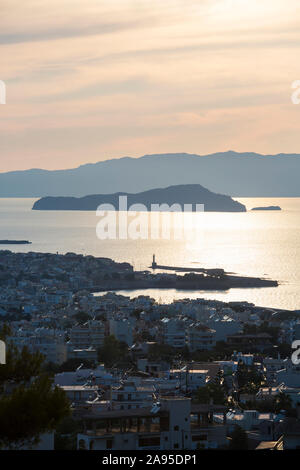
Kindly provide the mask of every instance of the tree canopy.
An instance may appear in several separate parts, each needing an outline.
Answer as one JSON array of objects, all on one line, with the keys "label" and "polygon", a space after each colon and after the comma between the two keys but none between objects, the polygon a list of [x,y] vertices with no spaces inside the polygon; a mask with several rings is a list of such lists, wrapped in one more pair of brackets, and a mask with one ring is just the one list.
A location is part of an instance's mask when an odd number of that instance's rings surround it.
[{"label": "tree canopy", "polygon": [[39,442],[40,435],[44,433],[54,431],[59,422],[70,413],[70,403],[63,389],[53,385],[52,379],[46,374],[41,371],[44,358],[40,353],[31,354],[25,346],[20,352],[16,347],[10,345],[7,349],[6,364],[0,366],[0,448],[18,449],[24,447],[30,448]]},{"label": "tree canopy", "polygon": [[111,335],[105,338],[103,347],[98,349],[98,355],[99,361],[104,363],[106,367],[110,367],[121,362],[128,362],[128,347],[126,343],[121,342],[116,339],[114,335]]},{"label": "tree canopy", "polygon": [[217,383],[211,383],[201,387],[199,387],[196,393],[196,397],[195,397],[197,402],[203,404],[209,404],[213,399],[213,403],[216,404],[221,405],[225,405],[227,401],[226,396],[226,394],[223,386]]}]

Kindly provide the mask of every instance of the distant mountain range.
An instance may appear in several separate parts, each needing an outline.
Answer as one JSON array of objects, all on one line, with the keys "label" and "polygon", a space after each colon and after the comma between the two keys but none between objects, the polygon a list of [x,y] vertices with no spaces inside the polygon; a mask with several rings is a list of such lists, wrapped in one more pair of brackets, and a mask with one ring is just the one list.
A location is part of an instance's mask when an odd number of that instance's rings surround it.
[{"label": "distant mountain range", "polygon": [[50,171],[36,169],[4,173],[0,173],[0,197],[32,197],[55,196],[71,196],[80,197],[89,194],[110,194],[122,191],[135,193],[172,185],[193,184],[199,184],[203,185],[212,191],[237,197],[300,197],[300,186],[299,182],[300,168],[300,154],[263,155],[252,153],[238,153],[231,151],[203,156],[180,153],[176,154],[148,155],[138,158],[127,157],[109,160],[93,164],[87,164],[74,169]]},{"label": "distant mountain range", "polygon": [[[188,204],[192,205],[191,210],[196,211],[196,204],[204,204],[206,211],[229,212],[246,212],[245,206],[226,195],[222,195],[214,193],[199,185],[179,185],[161,189],[154,189],[136,194],[122,193],[94,195],[86,196],[82,198],[66,197],[45,197],[35,202],[32,210],[78,210],[95,211],[100,204],[112,204],[115,209],[119,210],[119,196],[127,196],[127,205],[125,210],[128,210],[134,204],[142,204],[146,206],[147,210],[151,210],[151,205],[156,204],[160,206],[163,204],[170,206],[177,203],[182,207],[178,209],[183,211],[183,205]],[[155,209],[168,211],[168,208],[158,207]]]}]

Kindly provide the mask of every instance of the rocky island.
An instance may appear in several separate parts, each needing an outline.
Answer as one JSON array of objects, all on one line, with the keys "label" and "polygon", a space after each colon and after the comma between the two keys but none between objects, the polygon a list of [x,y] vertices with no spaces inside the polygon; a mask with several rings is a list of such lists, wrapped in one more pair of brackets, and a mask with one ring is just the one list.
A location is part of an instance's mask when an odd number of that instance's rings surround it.
[{"label": "rocky island", "polygon": [[130,193],[122,193],[89,195],[81,198],[71,197],[44,197],[35,202],[32,210],[43,210],[86,211],[96,211],[99,205],[104,204],[111,204],[118,210],[120,196],[127,196],[127,211],[134,204],[143,204],[147,211],[159,211],[161,210],[168,211],[168,209],[162,208],[154,208],[153,205],[157,206],[179,204],[183,207],[184,203],[192,205],[192,211],[196,211],[196,204],[204,204],[204,211],[215,212],[246,212],[246,207],[242,204],[234,200],[229,196],[215,193],[210,191],[199,184],[188,184],[186,185],[178,185],[165,188],[155,189],[134,194]]},{"label": "rocky island", "polygon": [[255,211],[278,211],[282,210],[280,206],[267,206],[263,207],[263,206],[261,207],[255,207],[250,210]]},{"label": "rocky island", "polygon": [[31,244],[31,242],[26,240],[0,240],[0,245],[20,245]]}]

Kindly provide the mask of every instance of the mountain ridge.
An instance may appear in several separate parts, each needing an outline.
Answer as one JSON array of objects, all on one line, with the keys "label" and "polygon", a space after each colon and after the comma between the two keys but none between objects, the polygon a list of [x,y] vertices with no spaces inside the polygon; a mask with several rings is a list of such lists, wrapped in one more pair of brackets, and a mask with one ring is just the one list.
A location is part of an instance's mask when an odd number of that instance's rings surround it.
[{"label": "mountain ridge", "polygon": [[74,196],[80,197],[93,193],[111,194],[118,191],[131,192],[140,192],[161,187],[183,184],[201,184],[212,191],[237,197],[300,197],[300,186],[298,182],[298,176],[300,172],[300,154],[287,154],[265,155],[252,152],[243,152],[227,151],[204,155],[181,153],[146,154],[141,157],[124,157],[84,164],[75,168],[59,170],[32,169],[0,173],[0,197],[17,197]]}]

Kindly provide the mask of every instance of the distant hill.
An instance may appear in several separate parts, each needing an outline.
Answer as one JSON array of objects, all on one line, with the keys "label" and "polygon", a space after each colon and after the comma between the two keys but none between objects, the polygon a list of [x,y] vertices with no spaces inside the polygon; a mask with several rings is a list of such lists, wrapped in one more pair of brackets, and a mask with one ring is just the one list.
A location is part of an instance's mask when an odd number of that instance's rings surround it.
[{"label": "distant hill", "polygon": [[161,189],[154,189],[136,194],[122,193],[118,193],[107,195],[102,194],[86,196],[82,198],[66,197],[45,197],[35,202],[32,210],[76,210],[95,211],[100,204],[112,204],[116,210],[119,208],[119,196],[123,195],[127,195],[127,209],[134,204],[143,204],[149,211],[152,204],[167,204],[171,206],[176,203],[181,205],[182,209],[184,204],[193,204],[192,210],[196,211],[196,204],[205,204],[205,211],[230,212],[246,212],[245,206],[226,195],[216,194],[199,185],[179,185]]},{"label": "distant hill", "polygon": [[156,188],[182,184],[201,184],[212,191],[237,197],[300,197],[299,177],[300,173],[300,155],[296,154],[262,155],[251,153],[238,153],[231,151],[223,153],[217,153],[204,156],[185,154],[148,155],[138,158],[124,157],[81,166],[75,169],[51,171],[37,169],[5,173],[0,173],[0,197],[23,197],[68,196],[81,197],[87,194],[110,194],[120,191],[136,193]]},{"label": "distant hill", "polygon": [[263,206],[261,207],[255,207],[250,210],[254,211],[280,211],[282,210],[280,206]]}]

